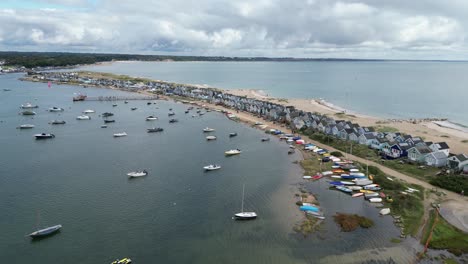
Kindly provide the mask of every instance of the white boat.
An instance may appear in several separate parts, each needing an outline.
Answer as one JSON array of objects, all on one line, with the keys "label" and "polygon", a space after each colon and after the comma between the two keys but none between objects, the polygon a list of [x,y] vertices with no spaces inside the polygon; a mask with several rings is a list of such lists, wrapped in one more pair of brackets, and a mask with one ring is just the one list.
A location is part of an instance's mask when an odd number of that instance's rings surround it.
[{"label": "white boat", "polygon": [[83,112],[84,114],[95,113],[95,111],[90,109],[85,110]]},{"label": "white boat", "polygon": [[215,140],[218,138],[215,136],[207,136],[206,139],[209,140]]},{"label": "white boat", "polygon": [[359,169],[350,169],[349,172],[354,172],[355,173],[359,172]]},{"label": "white boat", "polygon": [[357,191],[362,190],[362,187],[360,186],[348,186],[348,188],[354,191]]},{"label": "white boat", "polygon": [[133,178],[147,176],[148,174],[149,173],[145,170],[141,171],[139,171],[127,173],[127,175],[130,177],[128,178]]},{"label": "white boat", "polygon": [[18,127],[16,128],[21,129],[31,129],[35,127],[34,125],[30,124],[23,124]]},{"label": "white boat", "polygon": [[84,115],[80,115],[79,117],[78,115],[76,119],[79,120],[89,120],[92,118],[90,116]]},{"label": "white boat", "polygon": [[390,208],[384,208],[382,209],[381,209],[379,213],[382,215],[388,215],[390,212]]},{"label": "white boat", "polygon": [[122,137],[127,136],[127,133],[125,132],[120,132],[122,133],[116,133],[112,135],[115,137]]},{"label": "white boat", "polygon": [[61,112],[65,110],[62,108],[56,107],[52,107],[47,110],[50,112]]},{"label": "white boat", "polygon": [[207,171],[211,171],[220,169],[222,167],[219,165],[214,165],[212,164],[210,165],[202,167]]},{"label": "white boat", "polygon": [[324,171],[326,172],[322,172],[323,177],[324,176],[328,176],[333,174],[333,172],[331,171]]},{"label": "white boat", "polygon": [[229,156],[233,155],[237,155],[241,153],[241,150],[237,149],[232,149],[234,150],[229,150],[225,152],[225,155]]},{"label": "white boat", "polygon": [[54,138],[55,136],[54,134],[46,133],[39,133],[41,134],[36,134],[33,136],[37,139],[43,139]]},{"label": "white boat", "polygon": [[151,116],[146,117],[146,121],[151,121],[158,120],[158,118],[154,116],[150,115]]},{"label": "white boat", "polygon": [[22,104],[21,107],[23,109],[27,109],[38,108],[38,106],[36,105],[34,105],[30,103],[25,103],[27,104]]},{"label": "white boat", "polygon": [[374,183],[370,180],[366,179],[361,179],[363,180],[355,180],[356,185],[363,186],[368,185]]},{"label": "white boat", "polygon": [[347,185],[355,185],[355,183],[354,182],[346,181],[341,181],[342,184]]},{"label": "white boat", "polygon": [[215,129],[207,127],[203,129],[203,132],[211,132],[215,131]]},{"label": "white boat", "polygon": [[251,220],[256,218],[257,216],[258,215],[254,212],[244,212],[244,207],[243,209],[244,203],[244,195],[245,183],[243,186],[242,199],[241,212],[234,215],[236,220]]},{"label": "white boat", "polygon": [[303,179],[311,179],[313,177],[311,176],[303,176]]},{"label": "white boat", "polygon": [[334,178],[341,179],[341,176],[336,175],[332,175],[331,178]]},{"label": "white boat", "polygon": [[371,198],[368,200],[372,203],[378,203],[382,202],[382,198],[376,197],[372,198]]}]

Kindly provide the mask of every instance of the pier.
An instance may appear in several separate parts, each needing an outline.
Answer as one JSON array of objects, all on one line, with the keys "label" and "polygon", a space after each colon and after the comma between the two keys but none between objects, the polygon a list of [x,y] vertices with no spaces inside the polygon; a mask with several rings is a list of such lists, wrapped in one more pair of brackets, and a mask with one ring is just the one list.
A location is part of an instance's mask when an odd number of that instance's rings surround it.
[{"label": "pier", "polygon": [[138,100],[154,100],[161,99],[157,96],[142,95],[140,96],[80,96],[81,100],[77,100],[75,96],[72,101],[119,101]]}]

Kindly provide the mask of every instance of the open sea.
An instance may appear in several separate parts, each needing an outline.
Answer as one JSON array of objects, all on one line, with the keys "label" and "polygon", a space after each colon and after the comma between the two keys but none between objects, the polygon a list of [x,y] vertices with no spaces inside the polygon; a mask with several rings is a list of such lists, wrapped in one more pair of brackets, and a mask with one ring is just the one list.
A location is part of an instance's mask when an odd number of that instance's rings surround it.
[{"label": "open sea", "polygon": [[453,123],[468,127],[468,118],[466,104],[468,96],[468,62],[380,61],[365,62],[361,61],[340,61],[336,62],[117,62],[109,64],[85,66],[79,69],[145,77],[173,82],[205,85],[226,89],[259,89],[271,96],[282,98],[322,98],[339,107],[358,113],[385,118],[405,119],[410,118],[447,118]]},{"label": "open sea", "polygon": [[[293,161],[300,160],[300,155],[287,155],[288,146],[272,136],[271,142],[259,142],[265,135],[262,131],[228,120],[222,113],[212,112],[196,118],[184,113],[188,106],[168,101],[158,101],[148,106],[146,101],[117,102],[118,106],[113,108],[112,102],[87,101],[74,103],[71,99],[75,93],[85,93],[89,96],[127,95],[120,91],[59,85],[48,88],[45,83],[19,82],[20,74],[0,75],[0,259],[6,263],[109,263],[117,258],[129,257],[136,263],[341,263],[348,261],[376,263],[408,263],[415,258],[412,241],[392,245],[390,239],[399,236],[399,230],[393,225],[391,217],[380,217],[374,205],[336,191],[330,191],[325,179],[312,183],[305,183],[305,187],[317,196],[327,218],[320,231],[305,238],[292,230],[300,215],[294,201],[302,175],[301,169]],[[376,226],[347,233],[340,232],[332,217],[337,212],[357,213],[373,219]],[[169,78],[167,67],[215,67],[212,63],[156,63],[151,66],[166,71],[165,75],[155,70],[136,74],[183,82],[200,82],[218,86],[223,84],[210,80]],[[256,211],[259,216],[255,221],[241,222],[232,220],[233,214],[240,211],[242,184],[245,184],[245,209]],[[33,240],[25,236],[41,227],[63,224],[61,232],[41,240]],[[245,66],[234,63],[231,80],[240,80],[228,87],[258,87],[257,83],[248,83],[237,71]],[[39,105],[33,117],[19,115],[20,105],[28,102]],[[129,180],[125,173],[146,168],[150,172],[147,177]],[[115,122],[102,129],[103,121],[99,114],[113,111]],[[202,129],[208,126],[216,129],[217,141],[207,141]],[[75,118],[87,109],[95,110],[91,120],[80,121]],[[48,140],[34,140],[33,133],[54,133],[56,138]],[[204,173],[202,167],[212,163],[221,164],[222,170]],[[240,156],[224,157],[224,151],[237,147],[243,151]],[[163,133],[146,133],[146,129],[153,126],[164,127]],[[168,124],[170,107],[175,112],[178,123]],[[65,108],[64,112],[52,113],[45,110],[53,106]],[[35,128],[28,130],[15,129],[25,123],[35,124]],[[55,119],[66,120],[66,125],[51,125],[47,123]],[[149,122],[144,120],[147,115],[156,115],[160,120]],[[128,132],[128,137],[114,138],[113,133]],[[229,132],[238,132],[238,137],[228,138]],[[144,64],[127,64],[140,69]],[[294,95],[295,89],[282,93]],[[292,76],[283,76],[297,83]],[[116,72],[134,75],[136,72]],[[176,76],[182,77],[189,69]],[[102,70],[110,68],[93,67]]]}]

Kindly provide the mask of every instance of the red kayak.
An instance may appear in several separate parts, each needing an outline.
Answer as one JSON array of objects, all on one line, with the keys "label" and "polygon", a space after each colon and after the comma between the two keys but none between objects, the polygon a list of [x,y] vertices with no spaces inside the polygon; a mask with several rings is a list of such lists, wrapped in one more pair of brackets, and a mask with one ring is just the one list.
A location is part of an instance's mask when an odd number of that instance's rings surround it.
[{"label": "red kayak", "polygon": [[323,175],[319,174],[318,175],[314,175],[312,178],[312,180],[317,180],[323,177]]}]

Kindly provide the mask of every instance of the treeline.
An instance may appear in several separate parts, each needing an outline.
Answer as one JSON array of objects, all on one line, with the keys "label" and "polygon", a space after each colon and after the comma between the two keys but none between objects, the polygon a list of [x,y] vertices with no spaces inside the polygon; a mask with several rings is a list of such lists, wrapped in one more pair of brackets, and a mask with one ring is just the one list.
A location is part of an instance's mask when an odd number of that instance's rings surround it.
[{"label": "treeline", "polygon": [[354,59],[343,59],[323,58],[319,59],[303,58],[290,58],[286,57],[282,58],[254,57],[234,57],[212,56],[180,56],[158,55],[146,55],[124,54],[105,54],[83,53],[42,52],[10,52],[0,51],[0,61],[5,61],[5,65],[12,66],[23,66],[27,68],[44,67],[57,67],[70,66],[82,64],[91,64],[99,62],[105,62],[115,60],[119,60],[160,61],[164,60],[183,61],[357,61]]}]

